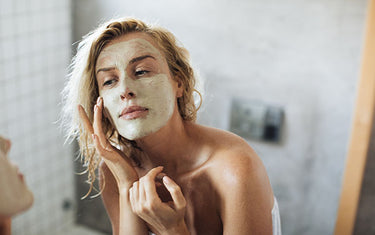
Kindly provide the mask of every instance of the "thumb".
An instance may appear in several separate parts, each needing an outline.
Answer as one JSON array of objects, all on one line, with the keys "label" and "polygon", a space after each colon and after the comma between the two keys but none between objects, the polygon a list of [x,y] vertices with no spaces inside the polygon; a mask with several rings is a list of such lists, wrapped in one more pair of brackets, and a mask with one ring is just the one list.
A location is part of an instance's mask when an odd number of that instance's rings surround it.
[{"label": "thumb", "polygon": [[172,198],[174,203],[174,208],[175,206],[176,210],[184,209],[186,206],[186,201],[182,193],[181,189],[170,177],[166,176],[163,177],[163,182],[165,186],[171,195]]}]

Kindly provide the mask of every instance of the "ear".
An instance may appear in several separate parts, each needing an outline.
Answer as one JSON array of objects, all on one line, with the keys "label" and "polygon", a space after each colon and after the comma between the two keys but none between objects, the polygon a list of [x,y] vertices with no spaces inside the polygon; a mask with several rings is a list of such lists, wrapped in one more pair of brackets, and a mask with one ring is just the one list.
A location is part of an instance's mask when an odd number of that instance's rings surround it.
[{"label": "ear", "polygon": [[176,97],[178,98],[183,96],[183,88],[184,90],[183,84],[179,76],[177,74],[176,76],[176,80],[175,80],[177,84],[176,91]]},{"label": "ear", "polygon": [[176,97],[179,98],[183,96],[183,85],[181,81],[178,81],[177,92],[176,93]]}]

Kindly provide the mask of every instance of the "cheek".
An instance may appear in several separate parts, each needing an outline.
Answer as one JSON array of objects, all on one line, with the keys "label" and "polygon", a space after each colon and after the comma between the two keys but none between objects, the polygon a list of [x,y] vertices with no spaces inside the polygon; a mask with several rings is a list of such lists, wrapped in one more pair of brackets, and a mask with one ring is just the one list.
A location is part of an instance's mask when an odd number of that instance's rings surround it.
[{"label": "cheek", "polygon": [[112,117],[117,111],[118,106],[119,108],[120,102],[120,95],[118,94],[119,92],[115,89],[112,90],[103,92],[100,93],[100,95],[103,99],[104,108],[107,110]]},{"label": "cheek", "polygon": [[143,94],[145,96],[159,100],[164,100],[162,101],[169,100],[173,99],[174,95],[174,91],[172,85],[167,76],[163,74],[163,75],[156,76],[145,85],[143,90],[141,91]]}]

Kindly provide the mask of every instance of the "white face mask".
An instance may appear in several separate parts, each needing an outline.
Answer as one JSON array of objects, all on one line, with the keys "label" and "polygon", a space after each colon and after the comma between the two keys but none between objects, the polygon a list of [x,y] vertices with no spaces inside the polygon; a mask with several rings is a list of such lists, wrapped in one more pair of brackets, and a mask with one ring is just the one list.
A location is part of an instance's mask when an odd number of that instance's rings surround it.
[{"label": "white face mask", "polygon": [[9,146],[4,138],[0,137],[0,201],[0,216],[10,217],[23,211],[27,209],[32,205],[33,201],[33,196],[32,192],[28,189],[25,183],[21,177],[18,173],[17,168],[8,161],[7,156]]},{"label": "white face mask", "polygon": [[[97,68],[116,68],[111,71],[102,72],[98,74],[98,82],[100,89],[100,95],[103,99],[104,105],[120,135],[130,140],[139,139],[157,131],[164,126],[172,116],[176,103],[176,95],[173,86],[166,63],[161,54],[151,43],[144,39],[138,38],[119,42],[106,46],[98,58]],[[126,107],[135,107],[138,111],[120,116]],[[146,55],[150,56],[132,63],[128,63],[135,58],[141,57]],[[109,84],[103,86],[104,82],[109,82]]]}]

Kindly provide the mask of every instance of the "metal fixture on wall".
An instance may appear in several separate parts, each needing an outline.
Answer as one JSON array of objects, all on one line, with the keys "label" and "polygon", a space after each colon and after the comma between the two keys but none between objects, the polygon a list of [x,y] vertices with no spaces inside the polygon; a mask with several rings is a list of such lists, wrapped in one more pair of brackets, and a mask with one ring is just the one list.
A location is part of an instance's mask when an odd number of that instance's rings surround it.
[{"label": "metal fixture on wall", "polygon": [[276,143],[280,142],[281,138],[281,132],[284,116],[284,110],[280,107],[272,106],[265,104],[262,102],[247,100],[246,99],[234,98],[232,101],[231,110],[230,127],[230,131],[231,131],[247,139],[252,139]]}]

